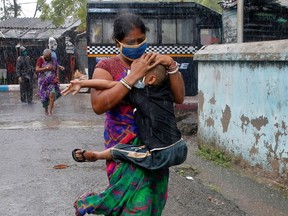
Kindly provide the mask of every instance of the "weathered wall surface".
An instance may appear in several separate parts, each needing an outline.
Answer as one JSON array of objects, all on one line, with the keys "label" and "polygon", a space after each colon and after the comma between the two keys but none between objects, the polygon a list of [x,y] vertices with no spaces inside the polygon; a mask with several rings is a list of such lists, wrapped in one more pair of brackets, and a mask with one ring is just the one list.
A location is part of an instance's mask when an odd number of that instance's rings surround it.
[{"label": "weathered wall surface", "polygon": [[237,44],[211,45],[206,47],[196,53],[194,59],[198,61],[198,87],[199,91],[198,98],[198,135],[199,143],[220,147],[237,156],[241,157],[250,164],[260,166],[266,171],[279,175],[287,175],[288,167],[288,148],[287,144],[288,140],[288,64],[288,40],[275,41]]}]

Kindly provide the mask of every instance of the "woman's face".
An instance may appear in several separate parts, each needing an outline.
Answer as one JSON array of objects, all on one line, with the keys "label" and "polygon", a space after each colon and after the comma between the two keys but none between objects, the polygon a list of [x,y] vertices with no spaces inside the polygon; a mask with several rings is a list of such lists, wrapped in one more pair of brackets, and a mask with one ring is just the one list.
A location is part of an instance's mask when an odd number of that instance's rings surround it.
[{"label": "woman's face", "polygon": [[46,61],[50,61],[51,59],[51,53],[48,53],[44,55],[45,62]]},{"label": "woman's face", "polygon": [[[146,35],[144,33],[143,34],[139,28],[134,28],[134,29],[130,31],[128,35],[122,40],[120,42],[127,45],[136,45],[140,44],[146,39]],[[119,43],[118,45],[120,46]]]},{"label": "woman's face", "polygon": [[143,34],[139,28],[134,28],[134,29],[130,31],[128,35],[124,37],[124,39],[120,41],[116,40],[116,43],[119,49],[121,56],[127,61],[131,62],[136,59],[140,57],[144,54],[147,47],[147,43],[146,36],[144,33]]}]

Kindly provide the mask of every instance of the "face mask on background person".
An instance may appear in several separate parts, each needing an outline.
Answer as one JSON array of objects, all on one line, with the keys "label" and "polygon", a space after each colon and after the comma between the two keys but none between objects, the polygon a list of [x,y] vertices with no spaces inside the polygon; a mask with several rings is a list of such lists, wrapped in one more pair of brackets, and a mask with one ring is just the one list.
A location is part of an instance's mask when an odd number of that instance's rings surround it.
[{"label": "face mask on background person", "polygon": [[124,44],[118,41],[120,45],[120,46],[119,50],[122,56],[131,61],[135,60],[135,59],[139,58],[144,54],[146,49],[148,45],[147,42],[147,37],[143,42],[138,45],[130,45]]},{"label": "face mask on background person", "polygon": [[28,51],[26,50],[23,51],[23,56],[28,56]]}]

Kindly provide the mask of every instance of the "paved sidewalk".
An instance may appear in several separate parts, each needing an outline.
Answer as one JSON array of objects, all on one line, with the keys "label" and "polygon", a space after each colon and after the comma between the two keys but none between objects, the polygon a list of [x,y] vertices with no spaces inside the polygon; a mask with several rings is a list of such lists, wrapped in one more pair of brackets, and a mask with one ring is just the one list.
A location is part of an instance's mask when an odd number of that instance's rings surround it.
[{"label": "paved sidewalk", "polygon": [[[231,168],[225,168],[217,165],[210,161],[204,159],[197,155],[198,146],[197,145],[197,135],[184,137],[184,139],[189,141],[189,151],[187,159],[184,164],[180,166],[179,170],[182,170],[183,176],[192,176],[195,182],[199,182],[211,189],[216,191],[228,200],[234,202],[236,206],[248,215],[255,216],[288,216],[288,209],[287,207],[288,203],[287,190],[285,196],[285,193],[275,186],[275,182],[270,179],[265,178],[256,173],[251,173],[239,167],[235,166]],[[184,193],[187,189],[187,185],[182,185],[180,182],[178,190]],[[199,172],[197,175],[194,171]],[[210,200],[208,196],[206,200]],[[223,200],[224,203],[228,201]],[[190,181],[192,185],[194,183]]]},{"label": "paved sidewalk", "polygon": [[[197,95],[192,97],[185,97],[184,104],[176,105],[175,108],[176,112],[185,117],[180,123],[179,127],[184,137],[189,143],[189,154],[182,168],[178,168],[186,175],[192,175],[194,180],[195,181],[200,182],[223,195],[226,199],[232,201],[244,212],[248,215],[259,216],[288,216],[288,201],[287,192],[288,186],[283,185],[276,187],[277,183],[271,179],[266,178],[255,172],[249,172],[249,169],[246,170],[236,165],[231,168],[224,168],[214,164],[215,163],[203,159],[197,155],[198,146],[197,143],[197,135],[198,115],[197,111],[198,105],[198,99]],[[186,190],[185,186],[177,189],[184,192]],[[286,187],[286,196],[283,190],[283,186]],[[199,171],[198,175],[193,171]]]}]

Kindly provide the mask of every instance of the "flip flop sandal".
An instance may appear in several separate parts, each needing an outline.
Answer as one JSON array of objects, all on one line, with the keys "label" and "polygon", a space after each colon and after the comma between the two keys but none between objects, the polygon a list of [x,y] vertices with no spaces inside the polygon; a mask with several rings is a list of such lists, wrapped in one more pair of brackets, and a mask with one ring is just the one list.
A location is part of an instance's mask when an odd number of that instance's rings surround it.
[{"label": "flip flop sandal", "polygon": [[[75,161],[78,162],[86,162],[87,161],[84,155],[84,154],[86,151],[87,150],[75,149],[72,151],[72,156]],[[76,155],[76,153],[77,151],[81,151],[81,155],[83,159],[83,160],[78,158]]]}]

